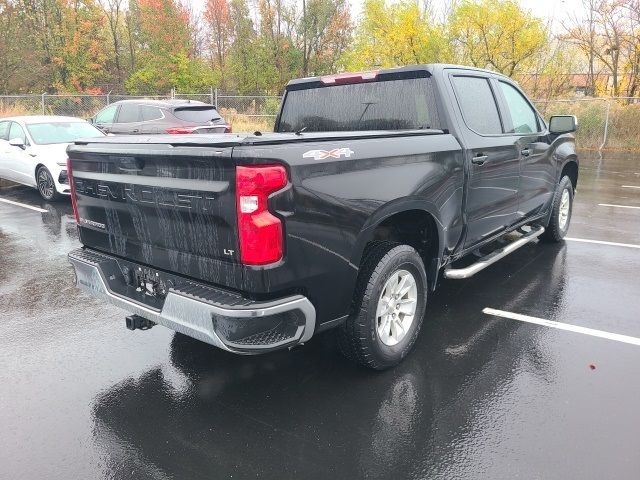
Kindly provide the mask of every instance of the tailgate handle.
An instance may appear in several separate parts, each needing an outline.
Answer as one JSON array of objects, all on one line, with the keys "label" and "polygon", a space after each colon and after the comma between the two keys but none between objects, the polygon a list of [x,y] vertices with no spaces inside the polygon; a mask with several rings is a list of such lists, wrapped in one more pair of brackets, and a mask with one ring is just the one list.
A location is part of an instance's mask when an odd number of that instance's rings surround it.
[{"label": "tailgate handle", "polygon": [[139,171],[143,170],[145,164],[144,160],[140,158],[130,157],[117,157],[116,160],[117,160],[118,168],[121,170],[130,172],[131,171]]}]

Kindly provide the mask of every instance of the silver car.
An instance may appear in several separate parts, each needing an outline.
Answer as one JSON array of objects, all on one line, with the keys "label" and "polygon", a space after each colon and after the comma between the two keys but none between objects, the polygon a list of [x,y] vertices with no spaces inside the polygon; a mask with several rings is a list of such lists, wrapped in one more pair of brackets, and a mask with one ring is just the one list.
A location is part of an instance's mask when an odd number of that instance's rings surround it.
[{"label": "silver car", "polygon": [[199,101],[183,100],[158,100],[137,99],[118,101],[104,108],[88,121],[106,133],[119,134],[186,134],[209,133],[231,133],[231,126],[225,122],[214,106]]}]

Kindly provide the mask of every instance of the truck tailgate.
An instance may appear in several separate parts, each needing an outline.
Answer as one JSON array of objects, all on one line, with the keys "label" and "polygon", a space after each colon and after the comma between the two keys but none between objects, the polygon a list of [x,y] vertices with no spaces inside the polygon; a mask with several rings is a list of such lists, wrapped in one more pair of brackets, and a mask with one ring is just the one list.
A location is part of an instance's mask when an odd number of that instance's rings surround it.
[{"label": "truck tailgate", "polygon": [[236,260],[237,240],[235,194],[235,166],[231,159],[232,147],[227,145],[188,146],[165,143],[128,143],[124,137],[117,142],[73,144],[68,150],[72,169],[78,209],[81,242],[86,246],[157,268],[215,283],[222,283],[232,288],[241,288],[242,270]]}]

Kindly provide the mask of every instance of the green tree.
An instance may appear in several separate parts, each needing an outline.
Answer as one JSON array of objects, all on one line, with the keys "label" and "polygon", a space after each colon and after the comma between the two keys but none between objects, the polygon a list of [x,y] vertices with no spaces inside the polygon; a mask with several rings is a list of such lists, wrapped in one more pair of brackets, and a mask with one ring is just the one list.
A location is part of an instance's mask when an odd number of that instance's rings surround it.
[{"label": "green tree", "polygon": [[0,0],[0,92],[6,94],[27,92],[32,88],[37,88],[41,86],[41,78],[42,60],[37,49],[31,48],[34,44],[34,38],[29,29],[23,27],[27,20],[25,10],[11,0]]},{"label": "green tree", "polygon": [[190,22],[189,12],[176,0],[137,0],[131,3],[131,24],[135,55],[135,69],[124,85],[128,92],[136,94],[156,94],[174,88],[183,92],[194,92],[199,91],[218,82],[219,78],[205,61],[192,55],[192,37],[189,26]]},{"label": "green tree", "polygon": [[270,92],[274,77],[277,77],[277,70],[271,61],[272,56],[268,49],[259,39],[249,12],[249,8],[246,0],[231,0],[230,7],[233,26],[233,44],[230,49],[228,57],[228,69],[229,75],[233,80],[231,86],[241,94],[248,94],[262,92]]},{"label": "green tree", "polygon": [[347,49],[351,42],[352,25],[348,3],[344,0],[305,0],[301,17],[298,26],[298,34],[297,43],[302,52],[302,75],[305,76],[329,73],[335,70],[338,60]]},{"label": "green tree", "polygon": [[69,1],[61,1],[62,17],[62,33],[61,45],[53,57],[53,61],[56,66],[54,81],[54,86],[58,91],[65,90],[76,92],[100,92],[99,86],[106,76],[105,67],[107,56],[104,46],[106,42],[105,29],[105,20],[102,10],[94,0],[81,0]]},{"label": "green tree", "polygon": [[22,47],[30,50],[40,58],[40,68],[35,71],[41,78],[40,84],[45,90],[78,92],[94,91],[96,86],[101,84],[106,74],[105,69],[106,56],[103,47],[105,40],[104,19],[102,11],[94,0],[20,0],[15,3],[16,8],[20,8],[22,15],[22,27],[29,33],[29,43]]},{"label": "green tree", "polygon": [[302,52],[296,45],[292,36],[296,28],[296,12],[293,3],[286,3],[282,0],[258,0],[258,10],[260,17],[260,21],[258,33],[258,46],[264,59],[260,60],[268,62],[275,67],[276,75],[265,79],[269,91],[276,92],[281,91],[288,80],[301,71],[302,59]]}]

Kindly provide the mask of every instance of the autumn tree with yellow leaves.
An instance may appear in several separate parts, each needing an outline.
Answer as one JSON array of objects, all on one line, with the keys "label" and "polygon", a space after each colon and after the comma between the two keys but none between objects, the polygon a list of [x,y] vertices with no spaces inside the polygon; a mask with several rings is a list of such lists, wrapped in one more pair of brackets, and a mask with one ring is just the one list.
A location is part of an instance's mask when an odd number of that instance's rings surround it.
[{"label": "autumn tree with yellow leaves", "polygon": [[511,76],[526,70],[535,58],[548,47],[550,36],[541,19],[524,10],[513,0],[487,0],[475,1],[465,0],[454,9],[449,21],[448,30],[459,60],[464,63],[479,67],[486,68]]},{"label": "autumn tree with yellow leaves", "polygon": [[444,25],[436,23],[428,10],[421,8],[418,2],[410,0],[401,0],[395,3],[387,3],[383,0],[365,0],[362,15],[355,35],[353,48],[346,53],[343,59],[343,66],[347,69],[355,69],[379,67],[389,67],[402,65],[435,62],[445,62],[452,59]]}]

